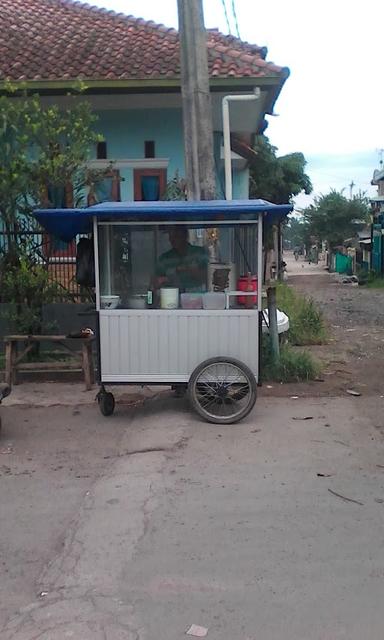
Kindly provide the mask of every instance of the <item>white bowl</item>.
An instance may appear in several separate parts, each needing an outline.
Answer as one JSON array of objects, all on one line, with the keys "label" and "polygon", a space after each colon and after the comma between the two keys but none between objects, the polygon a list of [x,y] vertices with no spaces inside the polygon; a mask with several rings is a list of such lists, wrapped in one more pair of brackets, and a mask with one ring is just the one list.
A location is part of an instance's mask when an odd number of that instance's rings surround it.
[{"label": "white bowl", "polygon": [[146,309],[147,294],[134,294],[128,298],[128,308],[133,309]]},{"label": "white bowl", "polygon": [[116,295],[101,295],[100,297],[101,307],[102,309],[106,309],[111,310],[116,309],[120,302],[120,296]]}]

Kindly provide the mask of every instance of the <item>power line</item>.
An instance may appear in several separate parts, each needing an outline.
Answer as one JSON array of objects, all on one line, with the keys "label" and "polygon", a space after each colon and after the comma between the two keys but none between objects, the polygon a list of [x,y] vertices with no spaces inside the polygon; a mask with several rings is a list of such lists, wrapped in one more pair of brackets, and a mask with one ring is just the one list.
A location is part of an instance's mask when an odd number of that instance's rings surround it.
[{"label": "power line", "polygon": [[236,30],[238,38],[241,39],[240,33],[239,31],[239,27],[237,15],[235,0],[232,0],[232,11],[235,23]]},{"label": "power line", "polygon": [[313,174],[321,174],[321,175],[334,180],[335,181],[343,182],[347,182],[350,178],[346,175],[338,175],[335,173],[330,173],[321,169],[313,168],[308,171]]},{"label": "power line", "polygon": [[230,34],[232,35],[231,30],[231,28],[228,15],[226,4],[225,0],[222,0],[222,4],[224,9],[225,18],[226,20],[229,33]]}]

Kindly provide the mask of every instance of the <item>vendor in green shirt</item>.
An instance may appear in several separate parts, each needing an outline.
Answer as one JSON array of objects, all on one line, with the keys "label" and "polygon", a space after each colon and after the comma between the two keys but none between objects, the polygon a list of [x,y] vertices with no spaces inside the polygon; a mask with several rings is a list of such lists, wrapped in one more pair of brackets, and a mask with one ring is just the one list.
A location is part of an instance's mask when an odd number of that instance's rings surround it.
[{"label": "vendor in green shirt", "polygon": [[169,233],[169,239],[172,249],[162,254],[159,258],[156,270],[155,284],[156,288],[165,287],[177,287],[182,292],[202,292],[206,290],[207,280],[208,255],[205,248],[199,246],[191,245],[188,240],[188,228],[181,226],[174,226]]}]

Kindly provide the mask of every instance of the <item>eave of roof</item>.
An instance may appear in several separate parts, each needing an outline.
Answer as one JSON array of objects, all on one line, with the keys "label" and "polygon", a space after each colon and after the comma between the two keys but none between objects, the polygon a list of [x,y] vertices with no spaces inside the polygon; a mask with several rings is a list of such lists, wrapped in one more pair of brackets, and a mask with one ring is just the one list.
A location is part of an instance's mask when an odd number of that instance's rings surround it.
[{"label": "eave of roof", "polygon": [[[180,91],[180,77],[175,78],[125,79],[120,80],[116,79],[84,79],[80,77],[75,79],[57,80],[17,80],[19,81],[0,80],[0,89],[5,90],[9,82],[16,88],[39,91],[40,90],[79,90],[81,84],[84,91],[89,93],[94,91],[113,88],[123,90],[142,90],[157,88],[173,88]],[[228,77],[220,77],[210,78],[210,86],[212,90],[220,91],[226,87],[235,87],[240,91],[242,87],[247,88],[256,86],[263,87],[271,87],[280,86],[289,76],[288,70],[282,81],[279,77],[263,77],[255,78],[246,76],[242,78]]]},{"label": "eave of roof", "polygon": [[[175,79],[95,80],[82,81],[82,95],[99,95],[112,93],[119,94],[171,93],[181,93],[180,78]],[[252,78],[248,77],[240,78],[210,78],[210,93],[220,92],[249,91],[258,86],[268,94],[265,104],[265,113],[273,114],[275,105],[289,72],[283,79],[274,77]],[[65,95],[69,92],[79,91],[79,80],[26,81],[12,82],[12,86],[16,88],[17,96],[17,88],[30,94],[36,93],[53,96]],[[7,81],[0,81],[0,95],[7,92]]]}]

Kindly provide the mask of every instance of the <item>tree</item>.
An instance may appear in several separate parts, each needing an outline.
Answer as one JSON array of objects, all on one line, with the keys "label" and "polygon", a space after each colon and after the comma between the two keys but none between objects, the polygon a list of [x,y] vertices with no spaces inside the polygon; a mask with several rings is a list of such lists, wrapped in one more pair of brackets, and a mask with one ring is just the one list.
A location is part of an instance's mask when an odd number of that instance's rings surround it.
[{"label": "tree", "polygon": [[8,260],[17,261],[18,247],[18,235],[35,207],[48,204],[47,188],[65,188],[70,180],[76,187],[81,180],[81,175],[88,157],[91,144],[97,142],[100,138],[93,129],[96,119],[88,103],[75,101],[65,109],[60,109],[57,105],[43,106],[39,96],[17,95],[10,85],[7,94],[0,96],[0,147],[2,151],[0,170],[0,214],[6,235],[6,253]]},{"label": "tree", "polygon": [[289,243],[289,248],[301,247],[305,247],[308,245],[310,232],[309,229],[309,225],[303,218],[301,215],[300,218],[292,217],[289,218],[287,223],[284,227],[284,240]]},{"label": "tree", "polygon": [[93,130],[96,119],[89,104],[75,99],[75,95],[67,96],[68,107],[61,109],[56,105],[45,106],[38,95],[29,96],[25,93],[17,92],[9,85],[5,94],[0,97],[0,147],[1,151],[0,178],[0,229],[3,233],[0,249],[0,301],[14,303],[19,325],[26,331],[38,331],[42,303],[51,301],[54,287],[49,280],[47,269],[49,258],[42,249],[40,240],[31,239],[31,218],[33,209],[40,206],[53,206],[49,199],[56,190],[65,190],[70,182],[74,192],[78,194],[85,183],[86,163],[91,145],[100,140],[100,136]]},{"label": "tree", "polygon": [[346,198],[343,193],[332,190],[328,194],[320,196],[314,200],[314,204],[307,208],[303,212],[304,220],[308,224],[310,235],[317,238],[320,241],[326,241],[330,249],[342,244],[348,239],[355,236],[357,231],[363,227],[369,220],[370,211],[368,199],[362,194],[355,196],[351,199]]},{"label": "tree", "polygon": [[306,161],[303,153],[297,152],[282,156],[277,156],[277,148],[272,145],[266,136],[262,135],[257,137],[254,148],[258,155],[250,167],[250,198],[261,198],[277,204],[281,204],[290,202],[294,196],[303,191],[307,194],[312,193],[312,184],[309,177],[305,172]]},{"label": "tree", "polygon": [[174,177],[167,183],[165,191],[161,199],[167,201],[183,201],[187,200],[187,183],[185,179],[180,177],[178,171],[176,171]]}]

